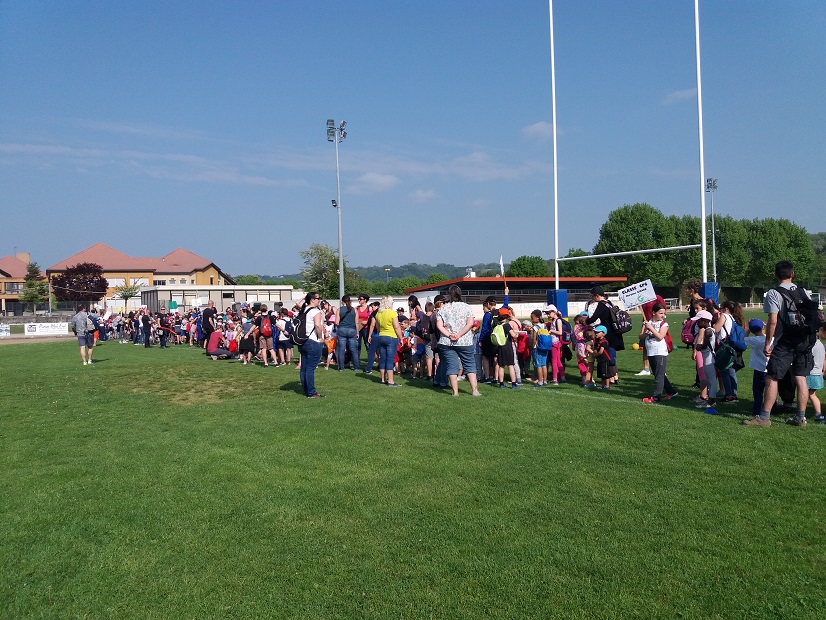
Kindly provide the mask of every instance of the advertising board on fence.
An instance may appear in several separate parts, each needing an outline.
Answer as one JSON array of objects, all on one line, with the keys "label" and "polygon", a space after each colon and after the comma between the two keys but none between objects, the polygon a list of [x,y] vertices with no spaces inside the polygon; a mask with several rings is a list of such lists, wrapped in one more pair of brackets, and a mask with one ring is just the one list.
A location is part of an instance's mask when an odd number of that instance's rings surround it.
[{"label": "advertising board on fence", "polygon": [[0,338],[5,338],[10,337],[11,334],[10,329],[10,325],[8,324],[0,324]]},{"label": "advertising board on fence", "polygon": [[619,290],[619,297],[623,302],[626,309],[631,309],[642,305],[656,299],[656,293],[650,279],[637,283],[625,288]]},{"label": "advertising board on fence", "polygon": [[24,336],[67,336],[69,331],[67,322],[63,322],[59,323],[28,323],[24,325]]}]

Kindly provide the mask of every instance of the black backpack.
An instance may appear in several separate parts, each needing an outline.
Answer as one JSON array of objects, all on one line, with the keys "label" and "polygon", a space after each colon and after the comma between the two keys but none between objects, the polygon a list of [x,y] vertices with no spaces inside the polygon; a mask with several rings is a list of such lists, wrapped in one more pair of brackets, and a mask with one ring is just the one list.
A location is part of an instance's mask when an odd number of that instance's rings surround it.
[{"label": "black backpack", "polygon": [[291,321],[292,327],[290,334],[290,340],[294,345],[301,346],[306,343],[309,338],[309,330],[307,324],[307,310],[302,310],[295,315]]},{"label": "black backpack", "polygon": [[792,290],[779,286],[774,288],[780,295],[784,303],[778,317],[783,329],[784,334],[793,338],[812,335],[816,333],[823,323],[824,317],[816,302],[811,299],[800,286]]},{"label": "black backpack", "polygon": [[612,327],[615,332],[619,334],[623,334],[632,330],[633,325],[632,320],[628,312],[609,302],[608,302],[610,313],[611,313]]}]

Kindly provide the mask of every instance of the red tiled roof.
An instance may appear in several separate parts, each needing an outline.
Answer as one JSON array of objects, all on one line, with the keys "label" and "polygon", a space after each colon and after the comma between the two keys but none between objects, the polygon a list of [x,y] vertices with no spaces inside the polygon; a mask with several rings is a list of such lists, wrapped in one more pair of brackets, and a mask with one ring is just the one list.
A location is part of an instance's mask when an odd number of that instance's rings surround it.
[{"label": "red tiled roof", "polygon": [[173,273],[191,273],[198,270],[204,269],[213,264],[211,261],[183,248],[179,248],[161,258],[141,259],[142,260],[152,261],[152,264],[158,274]]},{"label": "red tiled roof", "polygon": [[14,256],[6,256],[1,258],[0,259],[0,273],[3,277],[18,278],[24,278],[27,273],[28,264]]},{"label": "red tiled roof", "polygon": [[140,260],[129,256],[102,243],[97,243],[92,246],[55,264],[47,269],[47,271],[61,271],[80,263],[94,263],[100,265],[104,271],[124,271],[129,272],[150,271],[154,269]]}]

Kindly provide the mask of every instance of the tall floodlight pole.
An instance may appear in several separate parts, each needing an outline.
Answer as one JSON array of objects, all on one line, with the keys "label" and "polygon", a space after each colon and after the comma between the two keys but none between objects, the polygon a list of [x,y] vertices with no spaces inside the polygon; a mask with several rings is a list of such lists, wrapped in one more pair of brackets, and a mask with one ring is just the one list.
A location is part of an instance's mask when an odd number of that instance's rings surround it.
[{"label": "tall floodlight pole", "polygon": [[703,127],[702,88],[700,54],[699,8],[699,0],[694,0],[695,28],[696,74],[698,117],[699,150],[700,183],[701,205],[701,219],[702,275],[703,282],[708,282],[707,249],[706,211],[705,198],[705,185]]},{"label": "tall floodlight pole", "polygon": [[342,228],[341,201],[339,151],[338,144],[346,138],[347,132],[345,131],[346,121],[342,121],[337,127],[334,119],[327,119],[327,140],[335,143],[336,165],[337,195],[337,200],[333,202],[333,207],[337,209],[338,229],[339,289],[339,299],[343,298],[345,294],[344,279],[344,268],[343,251]]},{"label": "tall floodlight pole", "polygon": [[559,249],[558,220],[558,176],[557,153],[557,126],[556,103],[555,74],[554,36],[553,17],[553,0],[549,0],[550,53],[551,67],[552,105],[553,149],[553,169],[554,201],[554,256],[555,288],[559,290]]},{"label": "tall floodlight pole", "polygon": [[717,187],[717,179],[708,178],[706,181],[706,192],[710,193],[711,201],[710,200],[712,243],[712,267],[713,281],[718,283],[716,264],[716,231],[714,209],[714,202],[713,197]]}]

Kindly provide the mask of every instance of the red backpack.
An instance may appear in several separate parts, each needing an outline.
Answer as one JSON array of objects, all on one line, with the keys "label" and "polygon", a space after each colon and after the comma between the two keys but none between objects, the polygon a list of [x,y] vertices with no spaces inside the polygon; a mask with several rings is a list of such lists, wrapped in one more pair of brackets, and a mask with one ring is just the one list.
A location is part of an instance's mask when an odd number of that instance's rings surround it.
[{"label": "red backpack", "polygon": [[690,319],[687,319],[683,322],[683,326],[681,332],[681,341],[685,344],[690,345],[694,343],[695,339],[695,331],[696,322]]},{"label": "red backpack", "polygon": [[271,337],[273,333],[271,321],[269,317],[263,316],[261,323],[261,335],[265,337]]}]

